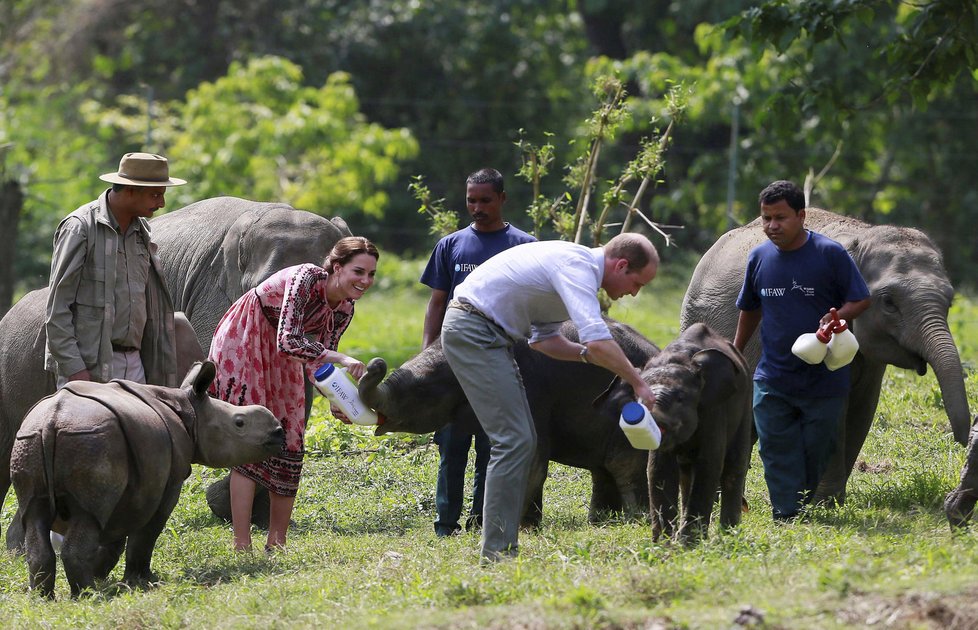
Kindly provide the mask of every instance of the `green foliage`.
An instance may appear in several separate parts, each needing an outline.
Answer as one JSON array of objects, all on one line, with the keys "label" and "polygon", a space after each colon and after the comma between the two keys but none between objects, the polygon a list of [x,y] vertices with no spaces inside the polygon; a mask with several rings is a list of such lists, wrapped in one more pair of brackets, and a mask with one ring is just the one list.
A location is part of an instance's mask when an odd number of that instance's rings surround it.
[{"label": "green foliage", "polygon": [[425,185],[423,176],[412,177],[412,182],[408,187],[420,204],[418,210],[419,214],[427,214],[431,223],[430,232],[439,238],[450,234],[458,229],[458,218],[456,214],[445,209],[444,198],[434,199],[429,188]]},{"label": "green foliage", "polygon": [[228,76],[189,91],[168,156],[186,172],[196,198],[229,195],[278,200],[328,216],[338,214],[350,219],[381,216],[389,198],[383,187],[395,179],[399,162],[417,155],[417,145],[407,129],[388,130],[364,120],[348,76],[340,73],[331,75],[320,89],[303,86],[301,68],[279,57],[256,58],[245,64],[232,64]]},{"label": "green foliage", "polygon": [[[858,58],[865,65],[860,69],[863,76],[875,75],[871,89],[878,91],[872,97],[893,103],[909,94],[917,108],[926,108],[936,88],[954,82],[963,71],[978,66],[978,5],[969,0],[934,0],[896,5],[882,0],[813,1],[770,0],[727,21],[724,26],[732,34],[739,34],[753,42],[757,51],[772,43],[781,55],[792,51],[809,60],[815,60],[820,45],[831,38],[845,49],[852,35],[869,33],[875,44],[873,55]],[[865,108],[866,93],[847,94],[834,90],[832,81],[822,81],[811,84],[802,97],[809,106],[844,105],[843,111]]]},{"label": "green foliage", "polygon": [[568,192],[552,199],[545,197],[541,192],[541,184],[543,179],[549,172],[555,158],[555,148],[550,139],[555,135],[547,131],[543,134],[547,141],[543,144],[534,144],[527,139],[525,130],[519,129],[520,136],[516,145],[519,149],[522,159],[522,164],[516,175],[532,185],[532,200],[527,208],[527,213],[531,220],[533,228],[529,232],[538,239],[542,238],[544,226],[551,222],[557,233],[566,233],[562,230],[563,218],[568,217],[567,206],[572,199]]}]

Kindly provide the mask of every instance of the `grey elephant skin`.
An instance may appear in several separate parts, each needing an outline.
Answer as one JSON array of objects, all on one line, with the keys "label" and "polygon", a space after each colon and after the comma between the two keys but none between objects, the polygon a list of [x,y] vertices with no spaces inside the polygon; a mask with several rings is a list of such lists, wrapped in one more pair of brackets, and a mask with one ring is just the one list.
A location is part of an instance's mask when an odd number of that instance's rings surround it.
[{"label": "grey elephant skin", "polygon": [[[874,419],[886,365],[914,370],[923,376],[929,364],[937,377],[955,441],[967,443],[971,421],[960,358],[947,319],[954,292],[944,267],[941,252],[925,234],[913,228],[872,225],[828,211],[811,208],[806,210],[806,227],[838,241],[847,249],[864,277],[871,292],[871,307],[853,322],[852,329],[861,347],[851,367],[851,389],[842,421],[837,450],[817,490],[815,501],[844,503],[846,483]],[[699,321],[705,323],[724,336],[733,340],[738,316],[735,302],[742,284],[749,250],[766,239],[758,220],[726,233],[706,252],[695,269],[682,306],[681,325],[684,329]],[[759,334],[755,334],[744,352],[752,371],[759,358]]]},{"label": "grey elephant skin", "polygon": [[[632,515],[647,511],[647,452],[633,449],[615,419],[602,415],[594,405],[614,381],[614,374],[600,367],[579,362],[557,361],[531,349],[524,341],[516,345],[515,354],[531,409],[537,434],[537,455],[530,473],[523,525],[538,525],[541,517],[543,488],[550,461],[590,470],[592,477],[592,492],[589,517],[594,522],[610,512],[623,511]],[[445,358],[440,343],[436,342],[395,370],[381,382],[387,371],[386,363],[378,357],[370,361],[358,387],[362,400],[384,417],[384,423],[376,428],[377,435],[392,432],[426,433],[434,431],[450,421],[472,423],[476,420],[460,386]],[[660,350],[633,328],[621,323],[609,321],[612,334],[634,366],[641,367]],[[568,322],[562,330],[571,339],[577,340],[576,328]]]},{"label": "grey elephant skin", "polygon": [[126,548],[125,581],[133,585],[156,581],[150,565],[155,543],[178,500],[182,485],[195,463],[219,468],[261,460],[281,450],[285,433],[271,412],[258,405],[237,407],[210,397],[206,392],[215,375],[214,364],[207,362],[193,366],[180,388],[164,388],[115,379],[109,383],[73,382],[35,405],[23,420],[12,452],[10,467],[13,484],[21,507],[31,588],[52,597],[57,560],[49,537],[52,529],[65,535],[61,556],[73,598],[109,574]]},{"label": "grey elephant skin", "polygon": [[[653,538],[676,535],[683,543],[693,544],[708,532],[713,506],[720,495],[720,526],[733,527],[740,523],[745,483],[751,454],[751,376],[744,358],[729,341],[702,324],[693,324],[643,367],[642,377],[656,395],[656,403],[650,411],[663,433],[660,447],[649,454],[648,475]],[[623,405],[635,397],[631,389],[621,382],[609,395],[604,411],[607,416],[615,419]]]},{"label": "grey elephant skin", "polygon": [[217,197],[203,200],[150,220],[153,240],[158,246],[166,283],[176,309],[185,312],[197,333],[201,347],[208,353],[217,324],[234,301],[279,270],[303,263],[323,264],[335,243],[342,237],[352,235],[343,218],[336,217],[330,220],[310,212],[298,210],[284,203],[257,202],[233,197]]},{"label": "grey elephant skin", "polygon": [[[44,350],[46,339],[44,328],[45,306],[49,289],[45,288],[29,292],[11,308],[0,321],[0,460],[8,462],[16,434],[27,411],[40,399],[55,392],[55,376],[44,369]],[[193,364],[206,358],[194,331],[186,317],[178,312],[174,317],[177,351],[177,369],[179,374],[186,374]],[[17,549],[21,547],[23,533],[19,528],[19,512],[8,529],[6,537],[7,549]],[[0,466],[0,504],[10,488],[10,470],[8,466]]]}]

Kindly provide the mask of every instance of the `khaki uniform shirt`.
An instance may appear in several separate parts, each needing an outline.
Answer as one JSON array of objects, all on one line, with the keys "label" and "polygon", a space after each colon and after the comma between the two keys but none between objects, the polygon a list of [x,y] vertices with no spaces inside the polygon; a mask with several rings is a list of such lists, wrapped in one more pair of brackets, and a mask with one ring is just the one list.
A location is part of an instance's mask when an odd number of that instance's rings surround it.
[{"label": "khaki uniform shirt", "polygon": [[[115,317],[112,323],[111,341],[114,346],[140,349],[143,331],[147,320],[146,309],[146,288],[150,267],[149,235],[142,230],[142,222],[132,221],[124,237],[117,239],[115,298]],[[113,226],[118,234],[119,226],[114,217],[110,214]]]},{"label": "khaki uniform shirt", "polygon": [[138,217],[124,239],[117,232],[118,225],[107,206],[107,189],[98,199],[75,210],[62,221],[55,234],[45,325],[46,343],[45,368],[59,376],[66,377],[88,368],[93,380],[104,382],[112,379],[112,343],[139,348],[148,383],[176,387],[177,382],[172,299],[168,294],[148,223]]}]

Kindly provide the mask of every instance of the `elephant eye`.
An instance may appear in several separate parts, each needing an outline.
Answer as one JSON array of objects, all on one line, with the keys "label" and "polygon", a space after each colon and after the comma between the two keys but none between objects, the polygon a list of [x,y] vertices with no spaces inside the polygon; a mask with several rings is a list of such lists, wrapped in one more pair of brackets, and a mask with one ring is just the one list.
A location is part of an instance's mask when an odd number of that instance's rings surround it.
[{"label": "elephant eye", "polygon": [[896,302],[892,296],[888,294],[883,294],[880,299],[880,303],[883,310],[889,313],[895,313],[899,311],[899,309]]},{"label": "elephant eye", "polygon": [[239,416],[235,416],[234,421],[234,423],[235,427],[240,428],[244,427],[245,422],[243,418]]}]

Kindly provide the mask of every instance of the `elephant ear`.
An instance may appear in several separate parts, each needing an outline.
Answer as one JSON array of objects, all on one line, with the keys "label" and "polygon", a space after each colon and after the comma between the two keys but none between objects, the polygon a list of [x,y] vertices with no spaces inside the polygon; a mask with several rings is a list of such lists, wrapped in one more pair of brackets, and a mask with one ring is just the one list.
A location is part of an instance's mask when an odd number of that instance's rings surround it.
[{"label": "elephant ear", "polygon": [[723,402],[737,391],[738,385],[744,378],[746,371],[742,358],[734,356],[717,348],[707,348],[694,354],[692,358],[693,363],[697,368],[704,384],[700,396],[700,404],[715,404]]},{"label": "elephant ear", "polygon": [[592,401],[592,407],[598,409],[607,403],[609,403],[616,408],[623,406],[626,398],[630,400],[634,398],[631,386],[624,382],[620,377],[616,375],[612,379],[606,389]]},{"label": "elephant ear", "polygon": [[254,212],[245,212],[235,221],[226,234],[222,243],[221,252],[221,262],[216,265],[220,275],[218,285],[231,303],[237,300],[242,294],[244,290],[242,286],[242,271],[241,248],[244,235],[256,220]]}]

